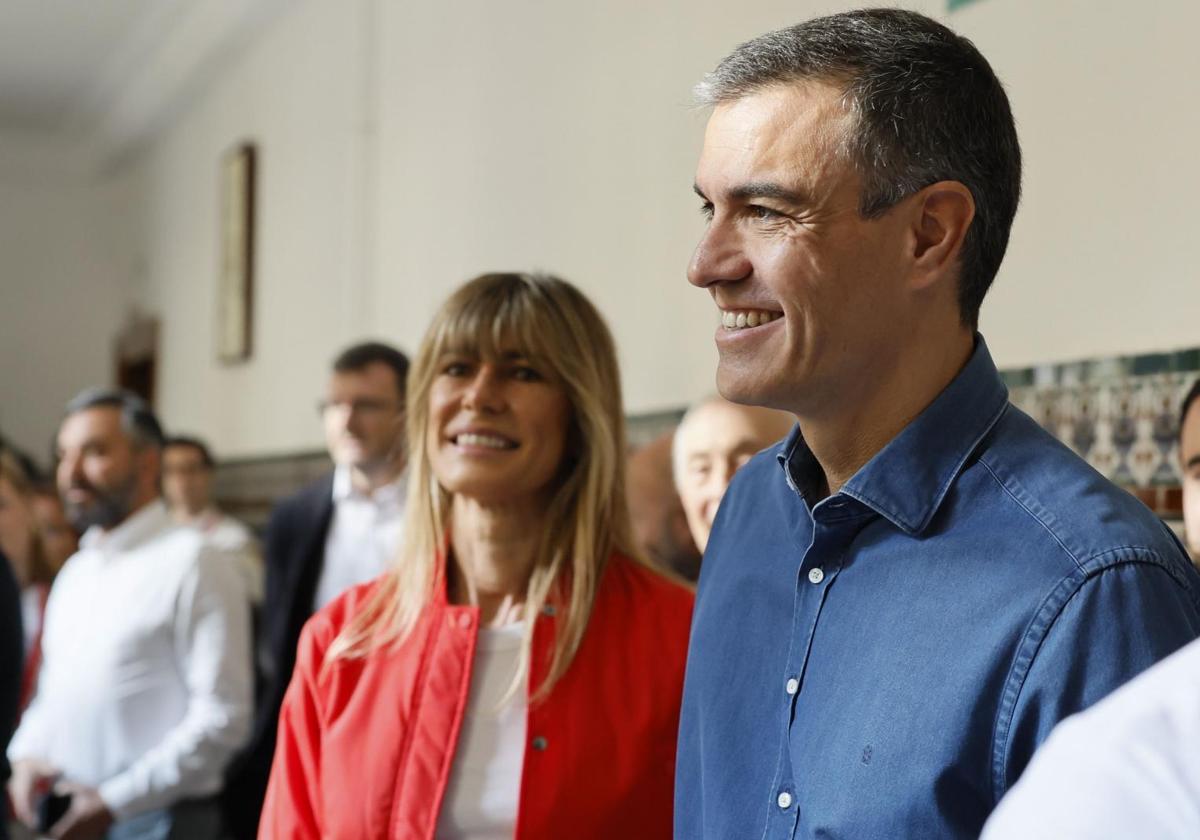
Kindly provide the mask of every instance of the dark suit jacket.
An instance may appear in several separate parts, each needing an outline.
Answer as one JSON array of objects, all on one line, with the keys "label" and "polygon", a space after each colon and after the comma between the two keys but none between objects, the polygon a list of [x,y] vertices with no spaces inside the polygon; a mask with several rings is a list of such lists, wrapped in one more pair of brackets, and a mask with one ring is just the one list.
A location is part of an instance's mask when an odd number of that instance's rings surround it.
[{"label": "dark suit jacket", "polygon": [[258,645],[260,677],[258,705],[252,738],[246,750],[231,767],[224,795],[227,825],[237,840],[251,840],[255,837],[275,747],[275,739],[280,707],[292,674],[300,631],[310,615],[323,563],[325,543],[334,511],[332,498],[333,476],[332,472],[277,504],[268,522],[264,544],[266,578]]},{"label": "dark suit jacket", "polygon": [[[24,639],[21,620],[21,607],[18,587],[7,558],[0,553],[0,787],[9,778],[9,767],[4,754],[16,723],[23,671]],[[0,808],[0,838],[6,838],[7,807]]]}]

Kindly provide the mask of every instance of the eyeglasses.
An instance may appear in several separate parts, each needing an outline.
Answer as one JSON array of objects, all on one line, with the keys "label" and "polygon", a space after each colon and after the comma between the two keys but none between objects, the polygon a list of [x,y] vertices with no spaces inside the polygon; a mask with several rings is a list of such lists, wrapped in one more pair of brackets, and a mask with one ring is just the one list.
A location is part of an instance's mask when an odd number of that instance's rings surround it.
[{"label": "eyeglasses", "polygon": [[349,401],[341,400],[320,400],[317,404],[318,413],[323,416],[334,411],[365,415],[378,415],[398,411],[398,403],[391,401],[364,398]]}]

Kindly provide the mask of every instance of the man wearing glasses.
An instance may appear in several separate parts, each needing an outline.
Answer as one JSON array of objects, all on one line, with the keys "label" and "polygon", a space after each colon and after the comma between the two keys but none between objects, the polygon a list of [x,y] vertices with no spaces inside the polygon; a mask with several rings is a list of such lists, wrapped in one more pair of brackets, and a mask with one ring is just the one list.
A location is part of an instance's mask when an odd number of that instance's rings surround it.
[{"label": "man wearing glasses", "polygon": [[336,469],[277,505],[268,523],[265,540],[266,586],[259,651],[265,670],[253,740],[230,785],[229,819],[237,837],[254,837],[273,754],[278,712],[292,673],[297,642],[306,619],[349,587],[378,576],[395,558],[401,532],[405,491],[404,400],[408,360],[402,352],[382,343],[368,342],[347,348],[335,359],[324,399],[319,404],[328,450]]}]

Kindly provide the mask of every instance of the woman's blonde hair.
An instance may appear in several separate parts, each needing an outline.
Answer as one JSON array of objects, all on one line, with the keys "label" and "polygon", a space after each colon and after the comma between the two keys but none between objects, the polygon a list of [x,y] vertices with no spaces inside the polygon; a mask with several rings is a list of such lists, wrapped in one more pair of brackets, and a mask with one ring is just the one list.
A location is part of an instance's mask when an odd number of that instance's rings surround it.
[{"label": "woman's blonde hair", "polygon": [[8,483],[25,506],[30,520],[30,554],[28,558],[9,557],[9,561],[22,579],[20,582],[23,587],[35,584],[51,584],[56,572],[47,557],[40,529],[32,511],[32,502],[35,492],[31,479],[17,458],[9,451],[0,448],[0,479]]},{"label": "woman's blonde hair", "polygon": [[[497,273],[482,275],[460,287],[439,309],[422,342],[407,379],[407,438],[410,452],[409,481],[403,545],[398,561],[368,602],[331,646],[328,659],[361,657],[380,646],[405,639],[435,595],[435,586],[444,586],[445,539],[448,531],[451,497],[434,476],[426,443],[430,419],[430,391],[445,356],[452,354],[495,361],[515,351],[564,391],[572,408],[566,452],[545,513],[544,524],[526,594],[526,617],[537,616],[549,602],[558,611],[556,639],[546,678],[531,694],[531,701],[543,698],[567,669],[584,636],[605,562],[614,551],[644,564],[633,540],[625,489],[625,436],[619,372],[613,339],[599,312],[577,288],[556,277],[540,274]],[[527,619],[518,680],[529,677],[534,621]]]}]

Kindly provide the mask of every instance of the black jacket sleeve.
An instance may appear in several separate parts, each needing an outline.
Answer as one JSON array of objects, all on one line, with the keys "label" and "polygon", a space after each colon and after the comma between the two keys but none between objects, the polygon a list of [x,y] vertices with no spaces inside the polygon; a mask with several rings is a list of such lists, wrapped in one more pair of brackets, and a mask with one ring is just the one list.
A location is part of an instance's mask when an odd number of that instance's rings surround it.
[{"label": "black jacket sleeve", "polygon": [[[0,783],[8,779],[10,771],[6,758],[6,749],[16,724],[23,669],[23,633],[21,619],[21,607],[18,587],[7,558],[0,554]],[[0,819],[0,837],[4,836],[4,821]]]}]

